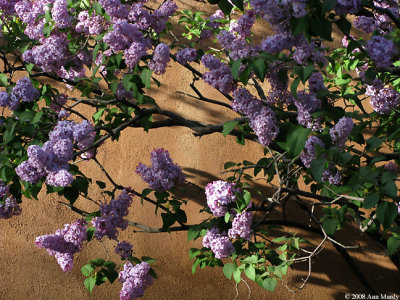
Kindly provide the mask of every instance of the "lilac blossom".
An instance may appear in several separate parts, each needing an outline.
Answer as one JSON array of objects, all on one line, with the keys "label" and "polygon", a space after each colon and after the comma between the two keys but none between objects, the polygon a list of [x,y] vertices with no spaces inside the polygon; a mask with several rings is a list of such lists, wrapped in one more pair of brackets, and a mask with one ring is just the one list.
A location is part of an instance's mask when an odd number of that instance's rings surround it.
[{"label": "lilac blossom", "polygon": [[155,49],[154,51],[153,58],[149,63],[149,68],[155,72],[156,74],[161,75],[165,73],[166,72],[166,68],[170,60],[169,53],[170,55],[170,50],[169,46],[163,43],[160,43]]},{"label": "lilac blossom", "polygon": [[261,46],[262,50],[273,54],[276,54],[286,49],[290,49],[293,47],[294,43],[294,39],[291,34],[283,33],[279,33],[281,34],[277,34],[269,36],[263,40]]},{"label": "lilac blossom", "polygon": [[217,89],[223,93],[230,93],[234,88],[233,80],[234,80],[230,67],[211,55],[207,54],[202,57],[201,61],[206,67],[210,69],[210,71],[203,74],[203,78],[208,84]]},{"label": "lilac blossom", "polygon": [[0,198],[2,198],[8,194],[9,192],[10,185],[6,185],[3,181],[3,180],[0,179]]},{"label": "lilac blossom", "polygon": [[373,32],[375,29],[375,20],[373,17],[361,16],[357,16],[353,22],[354,27],[364,31],[364,32],[369,33]]},{"label": "lilac blossom", "polygon": [[54,256],[62,269],[65,272],[72,270],[73,266],[73,255],[81,250],[83,242],[87,239],[87,225],[85,221],[81,219],[71,224],[65,224],[63,229],[57,231],[53,234],[40,236],[36,238],[35,245],[40,248],[45,248],[49,254],[49,255]]},{"label": "lilac blossom", "polygon": [[324,149],[325,145],[322,140],[321,141],[318,137],[311,135],[307,140],[303,151],[300,156],[301,160],[305,166],[305,167],[309,168],[311,166],[311,162],[315,159],[316,155],[316,145],[318,145]]},{"label": "lilac blossom", "polygon": [[208,230],[206,235],[203,238],[203,247],[210,248],[215,255],[215,257],[220,259],[228,257],[234,252],[234,248],[232,243],[229,239],[228,235],[224,232],[220,233],[217,227],[214,227],[209,230]]},{"label": "lilac blossom", "polygon": [[92,223],[95,228],[95,234],[96,238],[100,239],[106,236],[112,239],[116,239],[118,235],[118,227],[122,230],[126,229],[128,225],[128,221],[123,218],[128,215],[129,211],[128,210],[132,202],[132,198],[130,194],[124,189],[117,199],[112,199],[109,204],[103,203],[100,208],[101,216],[96,218],[92,219]]},{"label": "lilac blossom", "polygon": [[370,103],[374,111],[375,111],[381,114],[388,114],[394,109],[398,107],[400,103],[400,94],[394,90],[390,88],[384,88],[384,87],[381,81],[376,81],[371,85],[367,85],[366,91],[366,95],[370,96]]},{"label": "lilac blossom", "polygon": [[129,14],[128,6],[121,4],[120,0],[98,0],[98,1],[103,7],[108,15],[112,17],[124,19],[127,19]]},{"label": "lilac blossom", "polygon": [[11,197],[6,197],[6,199],[2,201],[0,201],[0,219],[6,219],[10,218],[15,215],[20,215],[22,211],[22,210],[18,203],[16,199]]},{"label": "lilac blossom", "polygon": [[394,173],[398,173],[399,169],[398,170],[398,166],[395,162],[391,161],[392,162],[389,162],[384,165],[384,169],[390,171]]},{"label": "lilac blossom", "polygon": [[121,256],[122,259],[128,259],[132,254],[132,246],[129,242],[123,241],[122,242],[118,242],[117,246],[115,250],[116,253]]},{"label": "lilac blossom", "polygon": [[378,67],[389,67],[392,63],[392,57],[397,53],[397,49],[392,41],[385,38],[381,36],[373,36],[367,43],[367,51],[370,56],[375,62]]},{"label": "lilac blossom", "polygon": [[78,18],[79,22],[77,23],[75,27],[75,31],[78,33],[83,33],[87,35],[98,35],[104,31],[105,27],[105,19],[101,16],[98,15],[93,11],[90,17],[88,11],[83,11],[79,13]]},{"label": "lilac blossom", "polygon": [[68,14],[67,1],[65,0],[55,0],[52,10],[52,18],[58,28],[67,28],[71,26],[72,24],[72,17]]},{"label": "lilac blossom", "polygon": [[45,72],[49,72],[56,71],[60,70],[66,62],[68,57],[66,53],[67,49],[68,42],[65,35],[53,35],[43,40],[42,45],[36,46],[31,49],[24,52],[22,56],[25,62],[34,64],[40,68]]},{"label": "lilac blossom", "polygon": [[171,0],[167,0],[157,9],[153,12],[152,17],[153,21],[152,23],[152,27],[156,33],[160,33],[164,31],[168,18],[171,16],[177,11],[178,7],[175,2]]},{"label": "lilac blossom", "polygon": [[247,240],[250,240],[253,233],[253,231],[251,228],[253,218],[253,214],[252,212],[248,212],[246,211],[236,215],[233,220],[232,223],[232,227],[228,232],[229,237],[233,239],[236,238],[240,237]]},{"label": "lilac blossom", "polygon": [[299,91],[297,95],[299,97],[295,100],[295,104],[298,110],[297,120],[299,124],[304,126],[313,130],[320,130],[320,118],[313,118],[312,113],[321,108],[321,99],[317,98],[315,94],[311,93],[308,94],[303,91]]},{"label": "lilac blossom", "polygon": [[119,280],[124,284],[120,292],[120,300],[130,300],[142,297],[144,295],[144,291],[153,283],[153,279],[150,274],[150,267],[147,262],[143,262],[134,266],[129,262],[124,265],[124,269],[119,273]]},{"label": "lilac blossom", "polygon": [[236,199],[235,193],[240,191],[236,188],[235,188],[234,184],[219,180],[208,184],[205,189],[206,196],[207,200],[207,204],[214,216],[221,217],[225,215],[228,210],[230,204],[232,204]]},{"label": "lilac blossom", "polygon": [[153,18],[151,14],[147,10],[143,8],[143,3],[136,3],[131,6],[131,9],[128,17],[131,22],[135,23],[138,27],[139,29],[144,30],[148,29],[153,23]]},{"label": "lilac blossom", "polygon": [[18,80],[15,86],[10,94],[10,97],[11,101],[17,101],[21,100],[24,102],[31,102],[37,99],[40,95],[39,91],[34,88],[29,78],[25,77]]},{"label": "lilac blossom", "polygon": [[332,168],[332,166],[329,167],[329,168],[323,171],[322,176],[322,181],[325,182],[329,182],[329,184],[335,185],[339,185],[342,180],[342,176],[340,172],[338,171],[335,172],[337,173],[333,173]]},{"label": "lilac blossom", "polygon": [[149,167],[140,162],[136,169],[136,173],[140,175],[143,180],[148,183],[149,187],[154,190],[161,192],[169,190],[177,183],[181,183],[185,181],[185,176],[182,172],[182,169],[178,165],[173,163],[168,151],[162,148],[152,150],[151,155],[151,161],[152,165]]},{"label": "lilac blossom", "polygon": [[70,121],[58,121],[57,125],[49,134],[49,141],[45,143],[42,148],[36,145],[32,145],[28,147],[28,160],[21,163],[15,170],[20,179],[32,183],[37,183],[42,177],[46,176],[46,183],[53,186],[67,186],[73,182],[73,176],[68,170],[68,161],[73,158],[74,141],[80,149],[86,148],[94,139],[94,127],[90,122],[86,121],[77,124]]},{"label": "lilac blossom", "polygon": [[336,5],[335,7],[335,11],[339,14],[343,15],[348,14],[354,14],[358,12],[360,10],[361,6],[361,0],[338,0]]},{"label": "lilac blossom", "polygon": [[0,94],[0,106],[3,107],[7,107],[9,105],[10,99],[10,98],[7,92],[3,91],[1,91]]},{"label": "lilac blossom", "polygon": [[179,50],[176,55],[176,59],[180,64],[185,65],[189,62],[190,62],[194,61],[197,57],[197,53],[196,49],[192,48],[185,48],[180,50]]},{"label": "lilac blossom", "polygon": [[57,94],[51,102],[49,106],[49,108],[53,110],[57,113],[59,113],[64,105],[66,104],[68,97],[67,95],[63,94],[59,94],[58,96]]},{"label": "lilac blossom", "polygon": [[329,132],[332,139],[333,143],[339,147],[343,148],[345,144],[346,141],[350,135],[353,128],[353,121],[351,118],[343,117],[335,124],[335,126],[331,128]]}]

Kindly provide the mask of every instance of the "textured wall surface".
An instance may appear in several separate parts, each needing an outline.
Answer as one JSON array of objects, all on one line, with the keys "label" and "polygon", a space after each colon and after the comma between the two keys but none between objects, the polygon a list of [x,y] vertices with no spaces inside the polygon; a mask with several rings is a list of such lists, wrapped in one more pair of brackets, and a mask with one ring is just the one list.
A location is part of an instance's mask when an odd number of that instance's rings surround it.
[{"label": "textured wall surface", "polygon": [[[71,272],[64,274],[53,257],[49,256],[46,251],[35,247],[34,242],[36,236],[51,233],[74,220],[79,216],[58,202],[63,200],[41,191],[39,201],[25,199],[22,205],[23,211],[22,215],[0,223],[0,299],[117,299],[121,285],[118,281],[111,285],[107,283],[95,288],[93,294],[88,294],[83,284],[84,278],[79,268],[89,260],[98,257],[120,261],[114,253],[115,242],[104,240],[104,245],[94,240],[75,255],[74,268]],[[215,134],[200,138],[194,137],[189,129],[176,127],[151,130],[147,133],[140,129],[129,129],[123,132],[119,141],[108,141],[99,149],[97,157],[118,184],[132,187],[139,191],[146,187],[134,170],[139,162],[149,163],[150,151],[161,146],[170,151],[172,159],[182,167],[189,181],[202,186],[217,178],[226,178],[226,174],[221,174],[224,162],[248,160],[256,161],[263,156],[262,146],[248,141],[244,147],[236,144],[234,138]],[[200,247],[201,241],[186,243],[186,232],[155,234],[132,233],[132,227],[120,234],[120,239],[130,241],[133,245],[136,257],[149,256],[158,259],[153,266],[159,277],[146,292],[143,299],[234,299],[236,295],[235,283],[225,278],[221,268],[209,269],[198,269],[193,276],[188,253],[190,247]],[[313,261],[311,276],[306,287],[295,295],[294,299],[342,299],[345,293],[363,293],[363,288],[343,259],[330,243],[326,243],[323,249]],[[191,74],[182,67],[172,63],[166,74],[159,78],[163,84],[161,89],[154,87],[150,92],[162,107],[203,122],[218,123],[235,116],[226,109],[203,103],[191,98],[176,94],[176,90],[190,93]],[[388,258],[360,250],[349,250],[357,265],[379,292],[399,292],[400,276]],[[279,282],[275,293],[270,293],[248,281],[251,296],[244,281],[238,285],[238,299],[290,299],[293,295],[287,288],[293,284],[300,285],[308,273],[308,262],[295,264],[285,279],[286,286]],[[198,222],[208,216],[198,213],[205,203],[205,195],[193,186],[189,186],[185,197],[189,200],[187,206],[188,224]],[[128,219],[154,227],[161,226],[160,217],[155,217],[153,205],[140,205],[140,199],[135,198]],[[363,237],[355,229],[338,233],[338,240],[347,245],[359,243],[378,252],[383,251]],[[82,162],[78,165],[89,177],[109,183],[94,162]],[[306,222],[307,216],[293,203],[289,201],[287,219]],[[205,5],[191,0],[188,5],[183,1],[177,1],[181,9],[203,10]],[[206,96],[223,101],[218,94],[204,84],[199,84]],[[300,230],[299,234],[315,244],[319,243],[321,237]],[[86,210],[96,210],[93,203],[79,199],[75,205]],[[93,186],[89,193],[92,198],[103,200],[103,195]],[[262,181],[258,181],[259,187],[268,192]],[[259,33],[266,29],[260,25]],[[295,232],[290,228],[281,231]]]}]

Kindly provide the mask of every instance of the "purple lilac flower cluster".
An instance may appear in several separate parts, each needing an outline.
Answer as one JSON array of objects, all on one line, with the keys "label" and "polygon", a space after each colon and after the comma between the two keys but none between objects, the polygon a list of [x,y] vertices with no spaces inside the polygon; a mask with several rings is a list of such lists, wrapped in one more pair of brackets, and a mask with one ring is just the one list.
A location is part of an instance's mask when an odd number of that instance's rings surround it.
[{"label": "purple lilac flower cluster", "polygon": [[324,142],[317,137],[312,135],[307,140],[303,151],[300,156],[301,160],[305,166],[305,167],[309,168],[311,166],[311,162],[315,159],[316,153],[315,155],[316,149],[316,145],[320,145],[323,149],[325,146]]},{"label": "purple lilac flower cluster", "polygon": [[101,16],[97,15],[94,11],[90,16],[88,11],[83,11],[79,13],[78,18],[79,22],[77,23],[75,27],[75,31],[78,33],[83,33],[86,35],[98,35],[102,33],[105,29],[105,19]]},{"label": "purple lilac flower cluster", "polygon": [[253,10],[248,10],[235,21],[233,21],[230,25],[229,31],[235,34],[240,39],[244,39],[251,36],[251,30],[255,21],[256,16],[255,15]]},{"label": "purple lilac flower cluster", "polygon": [[2,16],[10,16],[14,15],[15,11],[15,4],[19,2],[21,0],[0,0],[0,8]]},{"label": "purple lilac flower cluster", "polygon": [[58,96],[57,94],[51,102],[49,106],[49,108],[53,110],[57,113],[61,113],[60,112],[63,106],[67,103],[67,99],[68,99],[67,95],[63,94],[59,94]]},{"label": "purple lilac flower cluster", "polygon": [[55,257],[60,266],[64,272],[70,271],[73,267],[73,255],[81,250],[83,241],[87,240],[87,223],[83,220],[78,220],[74,223],[70,224],[65,224],[63,229],[57,231],[53,234],[40,236],[36,238],[35,245],[40,248],[45,248],[50,255]]},{"label": "purple lilac flower cluster", "polygon": [[170,56],[170,50],[169,46],[163,43],[159,43],[161,44],[157,45],[154,51],[153,58],[149,63],[149,68],[159,75],[163,74],[166,72],[166,68],[170,59],[169,54]]},{"label": "purple lilac flower cluster", "polygon": [[230,67],[212,55],[208,54],[202,56],[201,61],[211,71],[203,73],[203,78],[208,84],[217,89],[223,93],[230,93],[234,89],[233,80],[234,79]]},{"label": "purple lilac flower cluster", "polygon": [[247,240],[250,240],[253,233],[253,230],[251,229],[252,221],[254,216],[252,212],[245,211],[240,214],[237,214],[234,218],[232,222],[232,227],[228,232],[229,237],[233,239],[240,237]]},{"label": "purple lilac flower cluster", "polygon": [[16,199],[11,196],[7,197],[5,196],[9,195],[10,189],[10,185],[6,185],[0,178],[0,219],[6,219],[10,218],[15,215],[20,215],[22,211]]},{"label": "purple lilac flower cluster", "polygon": [[[206,20],[209,21],[208,26],[214,29],[216,29],[222,24],[218,21],[221,19],[224,19],[225,17],[224,13],[221,10],[218,10]],[[213,36],[213,31],[208,29],[204,29],[201,34],[200,36],[202,39],[206,39],[211,38],[212,34]]]},{"label": "purple lilac flower cluster", "polygon": [[115,250],[116,253],[121,256],[122,259],[127,259],[132,256],[132,250],[133,246],[128,242],[124,241],[120,242],[119,241]]},{"label": "purple lilac flower cluster", "polygon": [[392,89],[384,87],[383,83],[379,80],[375,80],[372,85],[367,85],[366,91],[366,95],[370,96],[370,103],[374,111],[375,111],[381,114],[387,114],[391,112],[395,108],[399,106],[400,102],[400,94]]},{"label": "purple lilac flower cluster", "polygon": [[[382,34],[393,31],[392,20],[389,15],[381,12],[374,12],[374,17],[364,16],[357,16],[353,23],[355,27],[364,31],[368,33],[372,32],[377,29]],[[374,6],[380,8],[389,10],[397,19],[400,15],[399,12],[399,7],[397,1],[393,0],[378,0],[373,2]]]},{"label": "purple lilac flower cluster", "polygon": [[[34,145],[29,146],[27,151],[28,155],[28,160],[23,162],[16,168],[16,172],[20,179],[32,183],[37,183],[42,177],[46,176],[46,182],[48,185],[65,187],[72,183],[73,179],[73,175],[68,170],[69,166],[67,161],[72,160],[73,156],[74,140],[80,149],[84,149],[94,141],[94,130],[93,126],[90,122],[86,121],[77,124],[70,121],[59,121],[53,130],[49,134],[49,140],[41,147]],[[90,156],[89,152],[86,156]]]},{"label": "purple lilac flower cluster", "polygon": [[242,113],[246,115],[250,120],[249,125],[254,131],[258,137],[262,145],[268,146],[271,142],[279,133],[279,129],[277,125],[277,121],[275,115],[273,111],[270,107],[264,105],[244,88],[239,88],[233,92],[233,96],[232,107],[234,111]]},{"label": "purple lilac flower cluster", "polygon": [[392,162],[389,162],[384,165],[384,169],[392,172],[397,174],[399,170],[398,166],[395,162],[391,161]]},{"label": "purple lilac flower cluster", "polygon": [[31,49],[24,52],[23,54],[23,58],[25,62],[34,64],[40,68],[45,72],[54,72],[58,71],[66,64],[67,58],[67,52],[68,42],[66,36],[62,34],[57,35],[53,35],[43,40],[41,45],[35,46]]},{"label": "purple lilac flower cluster", "polygon": [[202,245],[207,248],[211,248],[212,251],[215,255],[215,257],[221,259],[221,258],[225,258],[229,256],[234,252],[234,248],[233,245],[228,236],[225,232],[220,233],[217,227],[214,227],[209,230],[208,230],[206,235],[203,238]]},{"label": "purple lilac flower cluster", "polygon": [[52,9],[52,18],[55,23],[56,27],[60,28],[67,28],[71,26],[72,24],[72,18],[73,17],[68,14],[67,0],[55,0]]},{"label": "purple lilac flower cluster", "polygon": [[0,198],[2,198],[8,194],[9,193],[10,185],[6,185],[3,181],[3,180],[0,179]]},{"label": "purple lilac flower cluster", "polygon": [[214,216],[221,217],[225,215],[228,210],[228,206],[235,201],[236,197],[235,192],[239,192],[238,188],[235,188],[234,184],[219,180],[208,184],[205,189],[206,196],[208,205],[212,212]]},{"label": "purple lilac flower cluster", "polygon": [[153,279],[150,274],[150,268],[149,263],[143,262],[134,266],[129,262],[124,265],[124,269],[119,273],[119,280],[124,284],[120,292],[120,300],[131,300],[142,297],[144,295],[144,291],[153,283]]},{"label": "purple lilac flower cluster", "polygon": [[392,57],[397,53],[397,49],[393,42],[393,41],[387,39],[381,36],[373,36],[367,43],[367,50],[369,55],[375,62],[378,67],[389,67],[392,63]]},{"label": "purple lilac flower cluster", "polygon": [[0,107],[7,107],[11,110],[17,110],[20,105],[20,100],[23,102],[31,102],[39,98],[40,94],[39,91],[34,88],[29,78],[26,77],[19,79],[9,95],[4,91],[0,92]]},{"label": "purple lilac flower cluster", "polygon": [[353,128],[353,121],[351,118],[343,117],[335,124],[335,126],[331,128],[329,132],[332,140],[334,144],[341,148],[343,148],[345,144],[346,141],[350,135]]},{"label": "purple lilac flower cluster", "polygon": [[142,180],[148,183],[150,188],[157,191],[162,192],[169,190],[177,183],[181,183],[185,181],[185,176],[182,172],[181,167],[173,163],[168,150],[164,150],[163,148],[152,150],[151,155],[151,161],[152,165],[149,167],[141,163],[137,166],[136,171],[137,174],[141,175]]},{"label": "purple lilac flower cluster", "polygon": [[4,201],[0,201],[0,219],[6,219],[10,218],[15,215],[20,215],[22,211],[22,210],[18,203],[16,199],[10,196],[5,198]]},{"label": "purple lilac flower cluster", "polygon": [[100,239],[106,236],[111,239],[117,239],[118,233],[118,227],[122,230],[126,229],[128,225],[128,221],[123,218],[128,215],[129,211],[128,210],[132,202],[132,196],[124,189],[117,199],[112,199],[109,204],[103,203],[100,208],[101,217],[97,217],[92,220],[92,223],[95,228],[95,234],[96,238]]},{"label": "purple lilac flower cluster", "polygon": [[342,179],[342,175],[341,174],[337,169],[335,173],[333,170],[333,165],[329,166],[326,170],[323,171],[322,176],[322,181],[325,182],[329,182],[329,184],[338,185],[339,185]]},{"label": "purple lilac flower cluster", "polygon": [[348,14],[354,14],[358,12],[360,10],[361,6],[361,0],[338,0],[336,5],[335,7],[335,11],[339,14],[343,15]]},{"label": "purple lilac flower cluster", "polygon": [[185,65],[189,62],[196,60],[197,56],[197,54],[196,49],[192,48],[186,48],[179,50],[176,55],[176,59],[180,64]]},{"label": "purple lilac flower cluster", "polygon": [[321,117],[313,118],[312,113],[321,108],[321,100],[313,93],[307,93],[304,91],[300,91],[297,95],[297,99],[295,100],[295,104],[298,110],[297,120],[299,124],[311,129],[314,131],[319,130],[321,126]]}]

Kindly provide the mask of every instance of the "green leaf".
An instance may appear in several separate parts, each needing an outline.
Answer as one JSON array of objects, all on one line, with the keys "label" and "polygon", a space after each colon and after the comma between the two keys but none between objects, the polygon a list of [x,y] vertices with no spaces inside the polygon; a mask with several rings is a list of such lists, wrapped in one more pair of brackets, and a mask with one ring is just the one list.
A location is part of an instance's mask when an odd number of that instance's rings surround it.
[{"label": "green leaf", "polygon": [[351,23],[345,19],[343,18],[342,18],[336,21],[336,23],[337,27],[346,35],[350,35],[351,25]]},{"label": "green leaf", "polygon": [[189,227],[187,235],[187,241],[189,241],[194,240],[198,238],[202,229],[202,226],[200,225],[193,225]]},{"label": "green leaf", "polygon": [[300,154],[303,149],[304,149],[305,143],[311,131],[311,129],[305,128],[301,126],[297,126],[292,129],[289,132],[287,136],[287,145],[289,154],[290,154],[294,157]]},{"label": "green leaf", "polygon": [[264,81],[266,71],[265,60],[263,59],[258,59],[252,64],[252,68],[255,72],[258,78],[262,81]]},{"label": "green leaf", "polygon": [[91,226],[90,225],[87,229],[87,241],[91,241],[93,239],[95,231],[95,228]]},{"label": "green leaf", "polygon": [[95,270],[92,266],[91,264],[86,264],[88,265],[84,265],[81,269],[82,274],[87,277],[90,276],[91,273]]},{"label": "green leaf", "polygon": [[219,0],[218,5],[218,7],[222,10],[225,15],[229,15],[233,7],[232,4],[231,4],[226,0]]},{"label": "green leaf", "polygon": [[90,278],[86,278],[84,282],[85,287],[87,288],[90,293],[91,293],[96,283],[96,278],[92,277],[88,277]]},{"label": "green leaf", "polygon": [[292,94],[296,99],[297,97],[297,89],[299,84],[301,80],[301,78],[300,77],[296,77],[293,81],[290,88]]},{"label": "green leaf", "polygon": [[244,11],[244,9],[243,0],[232,0],[232,3],[242,11]]},{"label": "green leaf", "polygon": [[326,161],[326,159],[322,158],[317,158],[311,162],[310,169],[311,167],[311,172],[316,181],[320,183],[321,181],[322,183],[322,174],[325,169]]},{"label": "green leaf", "polygon": [[230,215],[229,211],[227,212],[226,213],[224,217],[225,224],[226,222],[227,224],[230,220],[231,215]]},{"label": "green leaf", "polygon": [[392,202],[383,202],[378,205],[376,212],[376,213],[378,221],[382,224],[382,226],[386,229],[393,223],[397,216],[398,212],[398,208],[396,204]]},{"label": "green leaf", "polygon": [[97,258],[89,261],[92,265],[97,266],[99,267],[104,265],[105,261],[105,260],[101,258]]},{"label": "green leaf", "polygon": [[366,209],[372,208],[377,204],[380,198],[380,196],[378,192],[374,192],[376,193],[371,193],[367,195],[366,196],[364,200],[364,208],[368,208]]},{"label": "green leaf", "polygon": [[224,275],[229,279],[231,279],[232,275],[236,270],[237,268],[236,263],[228,263],[224,265],[223,270]]},{"label": "green leaf", "polygon": [[223,129],[222,134],[226,137],[239,123],[239,121],[228,121],[223,124]]},{"label": "green leaf", "polygon": [[96,2],[92,4],[92,6],[97,14],[99,15],[103,15],[102,6],[97,2]]},{"label": "green leaf", "polygon": [[153,71],[147,68],[146,68],[141,72],[140,77],[141,79],[143,84],[144,84],[146,88],[151,88],[151,78]]},{"label": "green leaf", "polygon": [[245,201],[244,203],[245,205],[246,208],[250,203],[251,199],[251,193],[246,190],[245,190],[243,194],[243,198]]},{"label": "green leaf", "polygon": [[378,138],[373,136],[366,141],[367,145],[366,151],[367,150],[369,152],[374,150],[379,146],[380,146],[385,139],[386,138]]},{"label": "green leaf", "polygon": [[328,235],[332,235],[334,234],[336,230],[338,225],[339,225],[339,221],[338,219],[329,217],[330,218],[325,219],[322,224],[325,231]]},{"label": "green leaf", "polygon": [[337,0],[324,0],[322,7],[322,12],[325,13],[330,11],[336,6],[337,2]]},{"label": "green leaf", "polygon": [[392,236],[388,238],[387,242],[387,246],[389,254],[389,255],[393,255],[399,249],[400,245],[400,239],[396,238]]},{"label": "green leaf", "polygon": [[231,68],[232,70],[232,74],[235,80],[238,80],[239,76],[239,71],[241,64],[243,60],[244,59],[239,59],[235,61],[234,61]]},{"label": "green leaf", "polygon": [[224,168],[225,170],[237,165],[236,163],[232,162],[227,162],[224,164]]},{"label": "green leaf", "polygon": [[394,181],[389,181],[385,183],[385,185],[380,188],[380,191],[384,194],[388,196],[394,200],[397,198],[397,189],[396,185]]},{"label": "green leaf", "polygon": [[241,278],[241,274],[242,270],[238,268],[233,272],[233,277],[235,282],[238,283],[240,282]]},{"label": "green leaf", "polygon": [[255,279],[256,274],[254,266],[251,264],[249,265],[247,265],[244,271],[246,275],[249,279],[254,281]]},{"label": "green leaf", "polygon": [[277,279],[275,278],[266,278],[266,279],[262,281],[262,285],[261,286],[265,289],[272,292],[273,291],[275,290],[277,283]]},{"label": "green leaf", "polygon": [[2,73],[0,75],[0,82],[1,86],[2,86],[6,87],[8,83],[8,78],[6,74]]},{"label": "green leaf", "polygon": [[107,269],[111,270],[115,269],[116,265],[114,262],[110,261],[106,261],[104,264],[104,267],[109,268]]},{"label": "green leaf", "polygon": [[144,256],[140,258],[142,259],[141,260],[148,263],[148,264],[152,264],[157,261],[156,260],[156,259],[150,257]]}]

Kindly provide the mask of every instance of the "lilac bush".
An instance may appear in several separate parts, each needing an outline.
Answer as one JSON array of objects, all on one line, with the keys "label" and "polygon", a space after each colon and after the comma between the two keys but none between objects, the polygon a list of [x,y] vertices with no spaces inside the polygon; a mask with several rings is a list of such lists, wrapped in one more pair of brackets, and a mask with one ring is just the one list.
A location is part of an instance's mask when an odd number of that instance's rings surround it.
[{"label": "lilac bush", "polygon": [[[245,277],[272,292],[280,279],[287,286],[293,286],[283,278],[294,263],[307,261],[310,267],[317,253],[331,241],[343,256],[347,245],[358,247],[353,240],[344,242],[336,232],[348,228],[360,230],[360,238],[369,235],[395,263],[399,261],[400,238],[397,183],[400,147],[399,80],[400,12],[398,2],[393,0],[345,0],[331,1],[309,0],[281,1],[276,0],[210,1],[217,9],[210,14],[181,9],[176,2],[101,0],[96,1],[38,0],[0,1],[2,49],[0,57],[3,63],[0,78],[0,149],[0,220],[16,217],[22,213],[20,203],[27,198],[42,198],[41,190],[65,198],[68,202],[60,201],[83,218],[51,234],[37,237],[35,244],[55,257],[64,272],[72,270],[74,256],[89,242],[109,239],[122,262],[118,264],[101,258],[91,260],[81,268],[86,288],[91,292],[95,286],[118,279],[122,285],[120,300],[141,298],[157,276],[150,265],[155,260],[147,256],[136,257],[138,251],[128,240],[119,242],[120,232],[132,227],[132,232],[161,233],[187,231],[189,240],[202,239],[202,249],[192,248],[193,269],[220,266],[227,277],[239,283]],[[173,161],[168,150],[160,147],[151,151],[150,166],[141,157],[135,171],[148,186],[141,193],[135,186],[135,179],[128,177],[131,187],[121,185],[96,156],[109,141],[118,141],[126,129],[143,128],[146,132],[174,126],[187,127],[197,138],[216,133],[235,137],[238,144],[249,143],[261,152],[257,161],[225,162],[223,173],[198,185],[183,168]],[[166,70],[172,66],[175,60],[188,75],[188,90],[177,91],[182,99],[188,97],[200,112],[187,116],[155,99],[163,88]],[[194,188],[207,203],[201,211],[208,215],[198,224],[192,224],[184,208],[189,201],[188,187]],[[157,225],[138,223],[135,219],[140,213],[128,214],[134,195],[139,199],[135,205],[147,203],[155,206]],[[298,234],[281,234],[276,226],[287,232],[285,227],[300,228],[322,238],[316,245],[303,246],[307,241]],[[303,223],[286,212],[286,203],[294,203],[309,216],[312,223]],[[99,167],[107,182],[87,177],[81,164],[92,164]],[[377,294],[362,272],[354,272],[368,294]],[[94,185],[101,190],[101,203],[91,192]],[[344,47],[333,48],[333,43],[338,36]],[[91,211],[85,211],[84,200],[92,202]],[[308,276],[303,285],[292,288],[295,293],[301,291],[308,280]],[[219,98],[213,100],[209,88],[215,89]],[[361,39],[355,29],[366,32]],[[256,31],[261,25],[271,31]]]}]

